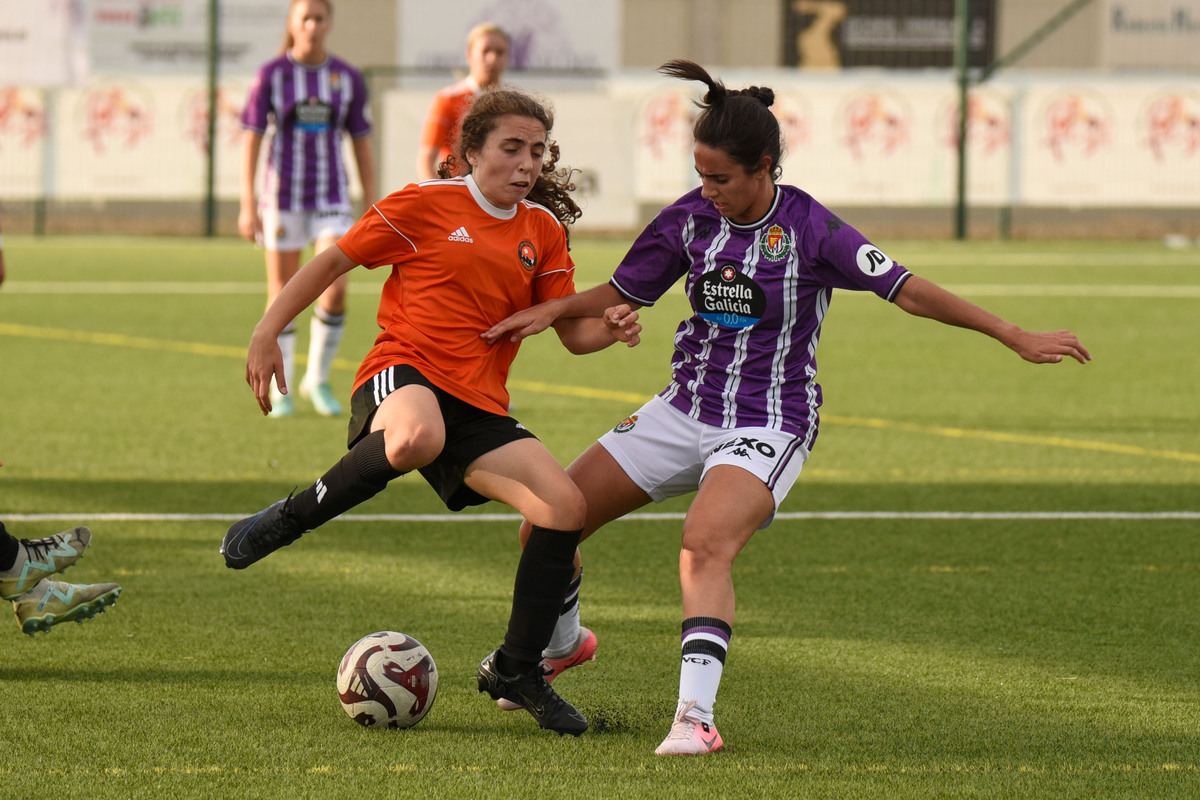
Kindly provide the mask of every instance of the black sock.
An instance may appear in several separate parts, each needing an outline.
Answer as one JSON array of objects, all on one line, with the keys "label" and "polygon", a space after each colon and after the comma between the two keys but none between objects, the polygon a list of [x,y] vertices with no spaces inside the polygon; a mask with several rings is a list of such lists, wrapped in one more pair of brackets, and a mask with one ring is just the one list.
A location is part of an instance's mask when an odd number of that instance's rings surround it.
[{"label": "black sock", "polygon": [[528,672],[542,660],[542,652],[551,639],[565,595],[574,575],[574,555],[583,530],[562,531],[534,526],[521,555],[516,574],[512,609],[507,632],[497,659],[497,667],[505,676]]},{"label": "black sock", "polygon": [[392,467],[386,455],[383,431],[375,431],[362,439],[316,483],[292,498],[291,509],[297,522],[305,530],[311,530],[369,499],[384,489],[389,481],[404,474]]},{"label": "black sock", "polygon": [[14,567],[19,553],[20,543],[18,539],[8,534],[4,526],[3,522],[0,522],[0,571],[6,571]]}]

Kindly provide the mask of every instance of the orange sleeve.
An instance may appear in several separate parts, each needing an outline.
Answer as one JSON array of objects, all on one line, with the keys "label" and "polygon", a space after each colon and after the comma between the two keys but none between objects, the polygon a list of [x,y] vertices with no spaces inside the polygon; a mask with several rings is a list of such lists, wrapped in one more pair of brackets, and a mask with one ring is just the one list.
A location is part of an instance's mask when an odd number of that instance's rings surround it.
[{"label": "orange sleeve", "polygon": [[548,300],[577,293],[573,280],[575,265],[568,251],[565,231],[557,221],[549,221],[553,228],[549,235],[543,237],[543,241],[548,242],[547,251],[539,261],[538,269],[533,284],[533,303],[537,304]]},{"label": "orange sleeve", "polygon": [[445,147],[452,134],[453,125],[456,121],[454,112],[455,98],[440,91],[435,97],[427,113],[422,130],[421,141],[422,146],[436,146],[440,148]]},{"label": "orange sleeve", "polygon": [[413,183],[404,189],[393,194],[373,205],[347,233],[337,241],[337,246],[349,257],[361,265],[371,268],[394,264],[414,254],[417,250],[415,242],[396,226],[396,220],[404,220],[415,215],[420,188]]}]

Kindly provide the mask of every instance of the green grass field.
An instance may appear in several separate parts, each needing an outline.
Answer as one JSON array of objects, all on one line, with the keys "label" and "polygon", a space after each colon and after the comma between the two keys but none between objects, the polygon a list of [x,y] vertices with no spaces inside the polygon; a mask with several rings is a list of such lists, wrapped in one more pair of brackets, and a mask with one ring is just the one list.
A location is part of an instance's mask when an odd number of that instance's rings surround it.
[{"label": "green grass field", "polygon": [[[1168,250],[1155,243],[881,243],[892,258],[1024,327],[1073,329],[1094,354],[1093,364],[1029,365],[986,337],[912,318],[871,296],[836,295],[818,352],[825,395],[821,439],[777,522],[751,542],[734,569],[740,608],[716,712],[726,751],[699,759],[660,759],[651,753],[668,729],[677,687],[680,610],[676,560],[683,498],[614,524],[584,545],[583,621],[600,636],[598,659],[555,684],[594,724],[579,740],[538,731],[526,713],[504,714],[474,688],[474,668],[503,636],[517,555],[515,518],[501,505],[450,516],[416,475],[245,572],[228,571],[216,549],[229,522],[311,482],[344,453],[345,421],[321,419],[302,403],[293,420],[262,419],[243,379],[243,349],[264,304],[262,254],[237,241],[6,237],[7,280],[0,292],[0,513],[13,533],[32,538],[84,523],[96,532],[91,551],[66,580],[122,582],[125,594],[105,616],[30,639],[10,624],[3,648],[0,769],[6,798],[433,797],[1193,798],[1200,792],[1200,249]],[[513,374],[514,413],[565,463],[665,383],[671,338],[685,303],[677,292],[643,313],[643,346],[574,358],[547,336],[526,343]],[[404,630],[429,646],[441,671],[440,693],[429,716],[412,731],[369,731],[352,724],[336,699],[334,672],[345,649],[366,632]],[[351,316],[334,386],[345,397],[356,365],[373,339],[378,276],[361,269],[352,278]],[[627,243],[576,242],[580,287],[604,281]]]}]

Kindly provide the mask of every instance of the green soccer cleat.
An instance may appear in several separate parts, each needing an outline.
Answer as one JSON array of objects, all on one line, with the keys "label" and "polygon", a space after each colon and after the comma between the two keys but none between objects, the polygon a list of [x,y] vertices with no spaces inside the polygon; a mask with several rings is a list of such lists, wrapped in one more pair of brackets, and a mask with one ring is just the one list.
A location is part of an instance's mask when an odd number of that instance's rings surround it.
[{"label": "green soccer cleat", "polygon": [[268,413],[268,417],[277,418],[291,417],[294,413],[294,404],[291,396],[279,394],[272,389],[271,400],[272,410]]},{"label": "green soccer cleat", "polygon": [[16,560],[11,568],[0,573],[0,597],[6,600],[14,600],[30,591],[44,579],[66,569],[81,557],[90,543],[91,531],[86,527],[80,526],[45,538],[34,540],[22,539]]},{"label": "green soccer cleat", "polygon": [[322,416],[329,417],[334,417],[342,415],[342,406],[335,398],[328,382],[314,384],[302,383],[300,389],[301,396],[312,402],[317,413]]},{"label": "green soccer cleat", "polygon": [[72,620],[80,623],[105,611],[106,607],[115,603],[121,592],[121,587],[114,583],[78,585],[42,579],[33,589],[13,601],[15,615],[24,633],[33,636],[38,632],[48,632],[53,625]]}]

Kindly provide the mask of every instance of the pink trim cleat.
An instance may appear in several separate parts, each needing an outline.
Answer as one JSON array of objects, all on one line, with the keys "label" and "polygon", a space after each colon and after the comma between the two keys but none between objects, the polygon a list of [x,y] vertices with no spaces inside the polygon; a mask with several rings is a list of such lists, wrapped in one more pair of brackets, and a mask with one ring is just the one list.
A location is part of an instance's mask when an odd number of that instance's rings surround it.
[{"label": "pink trim cleat", "polygon": [[719,751],[723,746],[723,741],[715,726],[689,718],[687,714],[694,708],[695,702],[691,701],[686,704],[680,703],[676,713],[672,727],[668,735],[655,751],[655,755],[699,755]]},{"label": "pink trim cleat", "polygon": [[[547,683],[551,683],[559,675],[567,669],[578,666],[588,661],[594,660],[597,647],[597,638],[591,630],[581,627],[576,649],[570,654],[562,658],[544,658],[543,662],[549,671],[545,676]],[[496,703],[502,710],[509,711],[519,710],[523,707],[504,698],[499,698]]]}]

